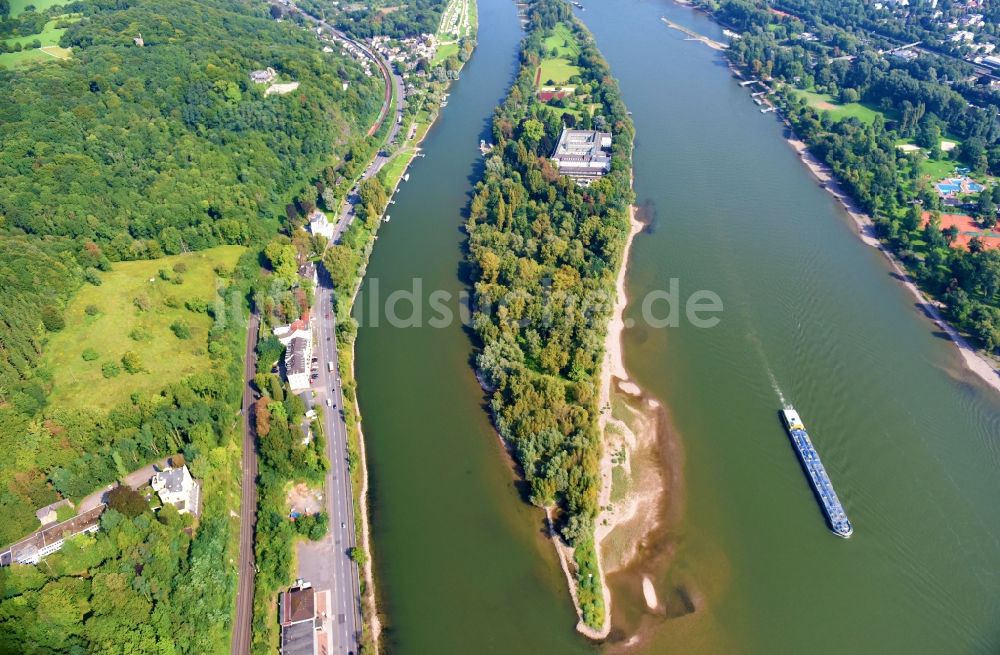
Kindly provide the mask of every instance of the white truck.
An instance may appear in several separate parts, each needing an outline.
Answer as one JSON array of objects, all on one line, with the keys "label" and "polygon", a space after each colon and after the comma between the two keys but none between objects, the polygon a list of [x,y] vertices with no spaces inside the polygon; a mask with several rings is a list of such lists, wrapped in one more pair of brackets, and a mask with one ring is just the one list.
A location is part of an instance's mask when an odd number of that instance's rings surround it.
[{"label": "white truck", "polygon": [[328,372],[332,372],[333,370],[333,364],[332,362],[328,362],[327,364],[328,368]]}]

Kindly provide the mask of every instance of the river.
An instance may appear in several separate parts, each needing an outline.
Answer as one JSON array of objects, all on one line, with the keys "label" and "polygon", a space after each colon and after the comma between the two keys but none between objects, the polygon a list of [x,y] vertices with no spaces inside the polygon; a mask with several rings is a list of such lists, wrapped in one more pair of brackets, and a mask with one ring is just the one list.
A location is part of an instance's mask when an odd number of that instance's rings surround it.
[{"label": "river", "polygon": [[[721,31],[702,15],[661,0],[589,0],[581,13],[618,78],[636,125],[636,192],[655,220],[634,246],[628,284],[634,327],[625,332],[625,362],[636,381],[668,407],[675,437],[683,446],[683,516],[633,569],[613,576],[615,638],[641,632],[640,652],[659,653],[978,653],[995,652],[1000,636],[1000,502],[1000,397],[964,372],[955,350],[914,307],[913,299],[892,276],[882,256],[859,241],[847,216],[799,163],[773,116],[762,114],[730,76],[720,54],[664,26],[661,15],[717,39]],[[541,516],[523,502],[482,405],[484,400],[469,367],[470,341],[461,326],[398,328],[383,322],[362,327],[357,344],[359,390],[370,460],[376,568],[391,653],[587,653],[596,649],[572,631],[575,618],[550,546],[540,538]],[[363,293],[371,297],[375,279],[382,299],[420,277],[424,288],[460,293],[461,225],[479,160],[476,145],[512,75],[519,32],[513,6],[505,0],[481,0],[479,46],[412,169],[376,247]],[[856,530],[844,541],[829,533],[775,412],[784,398],[801,412]],[[700,289],[716,292],[725,304],[718,327],[653,329],[641,321],[640,302],[651,291],[668,288],[670,278],[678,279],[682,299]],[[695,612],[668,619],[644,610],[637,573],[649,574],[676,616],[689,604]]]}]

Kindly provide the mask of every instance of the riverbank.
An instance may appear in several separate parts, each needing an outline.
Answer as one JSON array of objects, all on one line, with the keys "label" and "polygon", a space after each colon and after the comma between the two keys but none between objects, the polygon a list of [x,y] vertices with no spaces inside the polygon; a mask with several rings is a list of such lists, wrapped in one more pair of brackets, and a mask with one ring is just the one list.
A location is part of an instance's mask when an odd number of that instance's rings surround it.
[{"label": "riverbank", "polygon": [[[356,395],[353,391],[357,387],[355,367],[355,342],[353,337],[348,341],[337,331],[338,353],[343,353],[340,363],[342,381],[352,389],[351,399],[346,400],[356,419],[349,424],[349,440],[356,449],[358,456],[357,475],[352,475],[352,488],[355,494],[354,503],[358,509],[357,520],[358,542],[364,551],[360,566],[363,577],[362,602],[371,635],[371,643],[374,653],[378,653],[382,628],[374,572],[369,503],[368,496],[370,487],[366,448],[362,425],[363,417]],[[384,181],[390,202],[411,165],[420,154],[420,145],[442,113],[439,108],[427,119],[426,123],[414,120],[408,131],[415,126],[413,139],[404,152],[397,153],[396,157],[408,157],[402,166],[392,168],[392,173]],[[376,236],[367,245],[351,298],[350,307],[354,305],[361,288],[377,234],[376,228]],[[390,204],[386,203],[383,215],[389,210]],[[387,167],[393,163],[391,159]]]},{"label": "riverbank", "polygon": [[806,143],[796,138],[788,125],[789,135],[786,140],[799,156],[801,161],[830,194],[837,200],[856,225],[859,238],[866,244],[879,250],[887,259],[896,277],[917,299],[917,305],[931,322],[943,331],[955,345],[966,368],[995,390],[1000,392],[1000,372],[993,361],[978,350],[945,319],[941,312],[944,305],[927,297],[920,289],[896,257],[875,235],[875,228],[871,216],[864,212],[841,187],[829,167],[811,154]]}]

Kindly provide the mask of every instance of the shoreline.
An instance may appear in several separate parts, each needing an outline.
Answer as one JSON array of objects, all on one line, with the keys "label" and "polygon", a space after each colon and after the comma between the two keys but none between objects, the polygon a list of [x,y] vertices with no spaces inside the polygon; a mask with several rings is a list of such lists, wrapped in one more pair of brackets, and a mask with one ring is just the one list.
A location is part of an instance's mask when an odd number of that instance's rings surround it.
[{"label": "shoreline", "polygon": [[918,301],[918,306],[929,320],[946,334],[955,346],[967,371],[973,374],[994,390],[1000,392],[1000,370],[951,325],[941,314],[942,304],[927,297],[919,288],[893,253],[875,235],[873,222],[870,216],[858,207],[851,196],[845,192],[829,167],[810,153],[806,144],[795,136],[790,126],[782,120],[790,134],[784,139],[799,156],[801,161],[812,174],[839,203],[853,221],[857,229],[857,235],[862,242],[880,251],[887,259],[892,271],[900,282]]},{"label": "shoreline", "polygon": [[[368,498],[369,484],[369,476],[363,426],[363,413],[356,394],[354,400],[356,416],[356,427],[358,438],[359,466],[361,474],[359,497],[355,499],[360,517],[361,527],[361,543],[365,557],[365,564],[362,568],[365,587],[362,602],[368,609],[373,649],[376,654],[380,652],[380,639],[382,628],[374,571]],[[387,195],[388,199],[392,199],[409,168],[421,152],[421,145],[442,114],[440,106],[427,123],[422,133],[418,129],[412,144],[412,151]],[[352,308],[365,280],[367,265],[375,246],[378,231],[368,247],[359,278],[352,297]],[[351,342],[348,355],[350,359],[350,379],[357,389],[355,342]],[[380,217],[380,228],[384,217],[390,206],[388,202]],[[451,88],[452,84],[448,83],[446,90]],[[458,70],[463,69],[468,60]]]},{"label": "shoreline", "polygon": [[610,635],[612,598],[607,580],[607,572],[601,552],[602,543],[623,518],[603,509],[610,504],[612,485],[613,454],[607,446],[606,432],[610,419],[611,396],[616,378],[629,395],[638,396],[642,391],[630,378],[624,365],[622,339],[625,327],[624,311],[628,304],[625,284],[633,240],[646,227],[635,218],[636,206],[629,205],[629,230],[623,249],[622,260],[616,279],[616,295],[614,307],[608,323],[599,383],[599,428],[602,438],[602,447],[600,467],[601,487],[598,504],[602,508],[595,522],[594,541],[599,578],[601,582],[605,615],[601,629],[597,630],[584,623],[577,595],[577,583],[572,571],[573,549],[565,545],[554,528],[550,508],[544,509],[549,538],[552,543],[567,581],[571,597],[578,619],[576,630],[587,638],[597,641],[605,639]]}]

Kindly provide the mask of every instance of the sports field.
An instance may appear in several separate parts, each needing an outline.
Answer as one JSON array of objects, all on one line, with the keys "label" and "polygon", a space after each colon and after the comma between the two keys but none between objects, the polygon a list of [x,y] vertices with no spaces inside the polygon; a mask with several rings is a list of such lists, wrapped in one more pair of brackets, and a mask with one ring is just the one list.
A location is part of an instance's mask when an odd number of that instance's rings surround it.
[{"label": "sports field", "polygon": [[[231,270],[245,249],[238,246],[225,246],[204,251],[146,261],[115,263],[112,271],[101,274],[101,286],[84,285],[65,311],[66,328],[52,336],[46,352],[46,362],[55,375],[51,402],[58,407],[92,407],[107,409],[127,399],[132,392],[155,392],[195,372],[212,370],[207,351],[207,334],[213,320],[206,314],[188,310],[184,305],[187,300],[202,300],[213,306],[216,296],[216,267],[220,265]],[[116,377],[104,377],[104,364],[121,366],[121,358],[128,350],[138,354],[145,371],[132,375],[122,369]],[[180,285],[160,278],[159,271],[164,270],[175,276],[173,266],[183,262]],[[191,338],[179,339],[169,326],[180,319],[190,328]],[[89,348],[88,359],[82,357]]]}]

